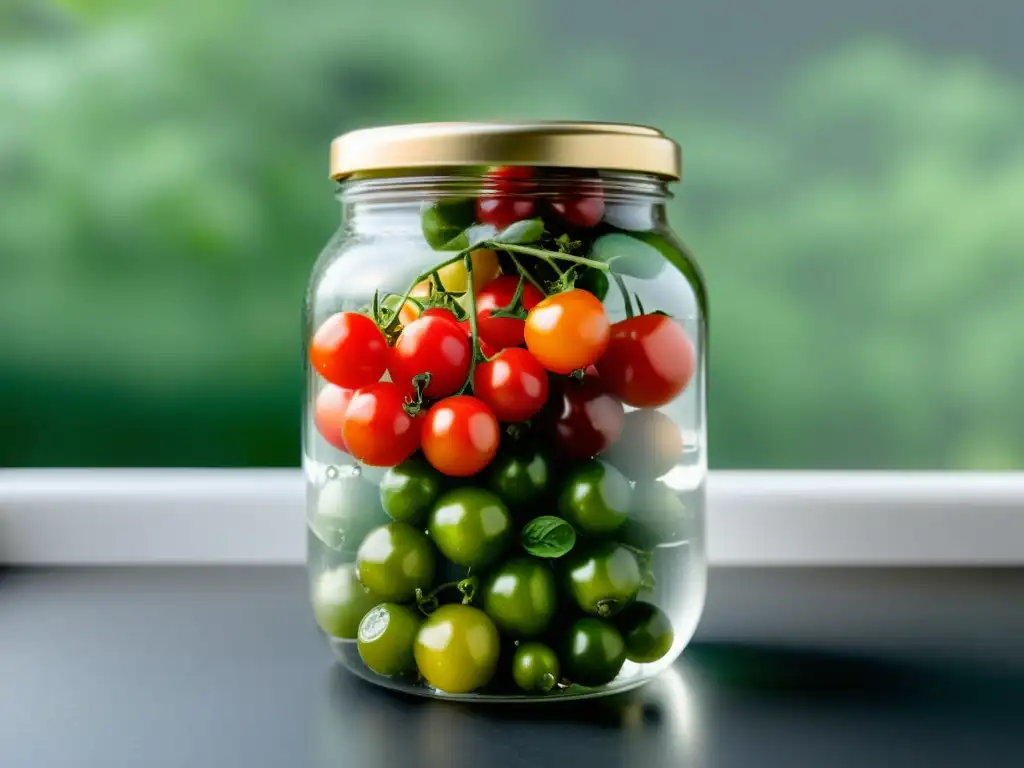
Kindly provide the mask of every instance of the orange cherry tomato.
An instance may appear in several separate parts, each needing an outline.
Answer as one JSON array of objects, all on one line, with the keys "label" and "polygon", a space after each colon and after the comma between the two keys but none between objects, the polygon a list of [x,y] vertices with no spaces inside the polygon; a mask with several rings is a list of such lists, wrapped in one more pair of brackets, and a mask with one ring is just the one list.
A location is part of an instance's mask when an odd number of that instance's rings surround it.
[{"label": "orange cherry tomato", "polygon": [[317,329],[310,342],[309,357],[312,367],[328,381],[342,387],[353,389],[379,381],[387,366],[388,356],[388,344],[383,334],[370,317],[354,312],[342,312],[331,316]]},{"label": "orange cherry tomato", "polygon": [[419,447],[420,431],[419,419],[409,416],[404,407],[405,394],[399,386],[390,382],[379,382],[355,391],[345,413],[343,439],[348,451],[352,456],[370,466],[385,467],[395,466],[410,456]]},{"label": "orange cherry tomato", "polygon": [[547,372],[528,350],[517,347],[511,347],[503,350],[491,361],[478,364],[474,372],[473,389],[475,395],[487,405],[501,422],[511,423],[523,421],[535,415],[546,403],[549,389]]},{"label": "orange cherry tomato", "polygon": [[447,398],[436,403],[424,417],[421,434],[422,450],[430,464],[444,474],[457,477],[468,477],[481,471],[493,458],[498,450],[500,435],[498,421],[490,409],[476,397],[462,395]]},{"label": "orange cherry tomato", "polygon": [[536,305],[528,314],[525,327],[526,346],[543,366],[554,373],[567,374],[597,362],[607,347],[610,334],[610,324],[603,305],[594,295],[581,289],[572,289],[548,297]]},{"label": "orange cherry tomato", "polygon": [[348,452],[342,432],[346,410],[355,391],[327,383],[317,396],[314,404],[313,415],[314,424],[323,437],[332,445],[342,451]]},{"label": "orange cherry tomato", "polygon": [[649,314],[626,319],[612,326],[608,348],[597,364],[601,379],[607,389],[628,405],[651,408],[667,404],[683,391],[693,376],[695,368],[695,353],[693,345],[682,326],[670,317],[658,314]]}]

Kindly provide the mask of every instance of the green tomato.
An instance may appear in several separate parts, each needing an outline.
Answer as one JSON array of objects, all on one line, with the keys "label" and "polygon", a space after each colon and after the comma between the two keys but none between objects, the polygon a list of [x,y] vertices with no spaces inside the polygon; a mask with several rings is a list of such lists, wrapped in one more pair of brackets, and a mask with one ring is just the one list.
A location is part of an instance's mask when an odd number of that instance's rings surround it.
[{"label": "green tomato", "polygon": [[466,693],[485,685],[493,678],[497,667],[500,649],[499,633],[491,619],[482,611],[467,605],[451,604],[442,606],[425,620],[416,637],[414,649],[415,660],[420,673],[431,686],[448,693]]},{"label": "green tomato", "polygon": [[642,663],[651,663],[664,657],[672,647],[674,635],[670,620],[663,610],[652,604],[644,602],[636,602],[625,609],[617,616],[615,622],[622,634],[626,650],[626,657],[633,662]]},{"label": "green tomato", "polygon": [[381,505],[377,488],[362,478],[354,475],[340,477],[327,481],[319,490],[317,496],[317,508],[312,527],[317,536],[329,547],[337,551],[354,552],[367,533],[374,528],[389,521]]},{"label": "green tomato", "polygon": [[614,542],[602,541],[573,551],[567,556],[563,565],[567,589],[579,607],[585,612],[608,617],[616,614],[636,599],[641,586],[642,575],[636,556],[627,548]]},{"label": "green tomato", "polygon": [[393,520],[418,525],[424,521],[429,510],[442,491],[442,476],[422,457],[413,457],[398,465],[387,470],[380,483],[380,497],[384,510]]},{"label": "green tomato", "polygon": [[513,678],[520,689],[528,693],[546,693],[551,691],[557,683],[560,677],[560,666],[555,652],[547,645],[536,642],[529,642],[520,645],[516,650],[513,659]]},{"label": "green tomato", "polygon": [[348,564],[321,573],[312,586],[311,599],[315,617],[319,626],[331,636],[344,639],[355,638],[360,620],[379,600],[360,583],[353,564]]},{"label": "green tomato", "polygon": [[510,546],[513,538],[513,523],[508,509],[498,496],[486,490],[467,486],[450,491],[439,499],[431,512],[428,523],[428,532],[442,554],[455,564],[473,568],[484,568],[498,561]]},{"label": "green tomato", "polygon": [[614,625],[607,620],[589,617],[580,619],[573,624],[565,637],[561,656],[566,672],[571,682],[590,687],[607,684],[617,676],[626,658],[624,639]]},{"label": "green tomato", "polygon": [[412,600],[417,589],[427,590],[434,580],[436,561],[435,551],[429,540],[424,534],[405,523],[394,522],[377,528],[367,535],[357,553],[357,562],[359,578],[362,584],[383,600],[401,602]]},{"label": "green tomato", "polygon": [[559,509],[562,517],[569,521],[579,532],[592,536],[605,536],[613,533],[625,523],[629,511],[631,490],[628,480],[612,466],[598,460],[588,460],[571,467],[559,498]]},{"label": "green tomato", "polygon": [[482,607],[504,633],[517,638],[526,638],[540,635],[549,627],[558,607],[555,579],[551,569],[546,565],[533,559],[517,558],[505,563],[490,574],[482,590]]},{"label": "green tomato", "polygon": [[376,606],[364,616],[358,627],[357,646],[361,658],[370,669],[382,675],[389,676],[411,672],[415,669],[414,648],[415,639],[423,619],[418,612],[408,607],[391,603],[383,603]]},{"label": "green tomato", "polygon": [[620,533],[620,537],[624,542],[642,549],[650,549],[659,544],[685,540],[690,537],[693,518],[675,492],[659,481],[650,481],[643,483],[638,483],[633,492],[630,519]]},{"label": "green tomato", "polygon": [[540,500],[548,490],[552,474],[552,468],[550,460],[545,454],[535,449],[512,451],[501,454],[491,463],[487,478],[488,486],[512,507],[520,507],[532,504]]}]

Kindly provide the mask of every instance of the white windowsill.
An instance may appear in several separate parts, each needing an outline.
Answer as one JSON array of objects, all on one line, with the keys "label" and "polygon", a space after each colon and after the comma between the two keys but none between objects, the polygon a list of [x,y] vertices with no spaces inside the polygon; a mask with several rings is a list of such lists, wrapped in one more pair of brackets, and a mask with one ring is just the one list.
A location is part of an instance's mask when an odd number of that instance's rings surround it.
[{"label": "white windowsill", "polygon": [[[708,480],[708,551],[712,566],[991,566],[1024,565],[1024,473],[751,472],[715,471]],[[255,563],[300,563],[306,557],[302,473],[295,470],[0,470],[0,564]]]}]

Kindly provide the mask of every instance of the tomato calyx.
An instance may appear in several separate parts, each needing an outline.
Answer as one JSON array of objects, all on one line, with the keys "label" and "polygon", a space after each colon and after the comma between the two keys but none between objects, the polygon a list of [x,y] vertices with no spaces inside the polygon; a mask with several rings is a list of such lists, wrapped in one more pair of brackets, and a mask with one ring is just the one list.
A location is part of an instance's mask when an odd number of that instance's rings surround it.
[{"label": "tomato calyx", "polygon": [[448,582],[439,585],[428,593],[424,593],[422,589],[415,589],[415,601],[417,609],[426,616],[431,616],[441,605],[438,595],[448,590],[455,589],[462,595],[461,604],[466,605],[471,605],[479,589],[479,576],[473,575],[461,580]]},{"label": "tomato calyx", "polygon": [[411,417],[417,416],[425,407],[425,390],[430,385],[431,375],[428,371],[414,375],[412,379],[413,395],[406,397],[402,407],[405,412]]}]

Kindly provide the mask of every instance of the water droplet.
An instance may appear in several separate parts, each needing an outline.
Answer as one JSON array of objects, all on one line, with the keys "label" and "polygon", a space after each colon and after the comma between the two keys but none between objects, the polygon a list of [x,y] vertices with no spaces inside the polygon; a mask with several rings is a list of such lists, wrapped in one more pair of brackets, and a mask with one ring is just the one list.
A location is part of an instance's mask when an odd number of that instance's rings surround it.
[{"label": "water droplet", "polygon": [[337,467],[333,465],[329,465],[326,469],[325,473],[327,480],[332,480],[337,479],[339,475],[339,471]]}]

